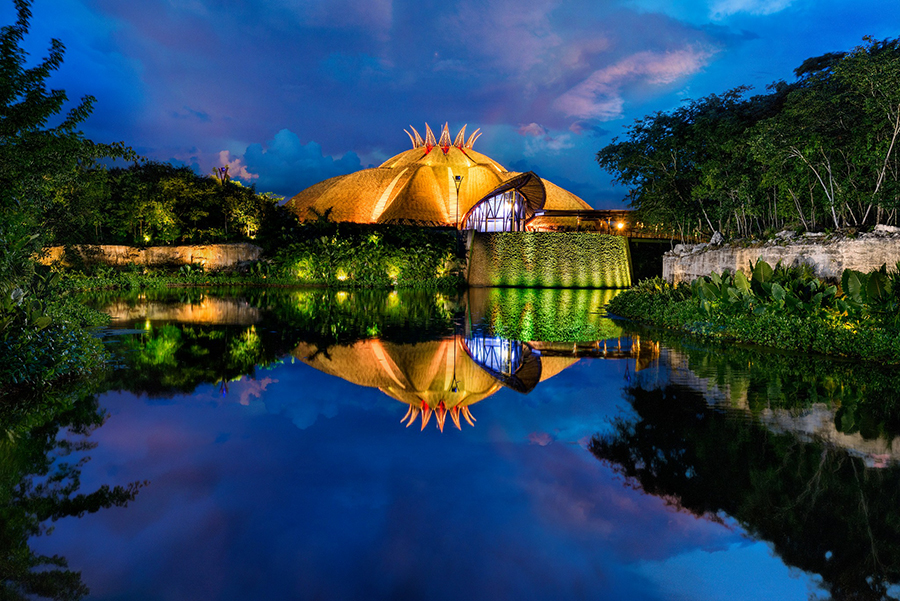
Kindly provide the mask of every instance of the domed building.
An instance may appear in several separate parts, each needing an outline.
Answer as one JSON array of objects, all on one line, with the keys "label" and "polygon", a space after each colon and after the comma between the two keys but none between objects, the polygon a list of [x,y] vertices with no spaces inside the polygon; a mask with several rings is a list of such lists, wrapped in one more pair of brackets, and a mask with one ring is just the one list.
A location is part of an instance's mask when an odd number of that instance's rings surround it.
[{"label": "domed building", "polygon": [[458,429],[462,429],[461,419],[474,426],[475,419],[469,407],[491,396],[504,387],[524,394],[530,392],[538,384],[576,363],[580,359],[570,356],[544,358],[527,343],[494,338],[468,338],[456,335],[448,338],[410,344],[392,342],[375,338],[361,340],[349,345],[331,345],[324,354],[316,344],[300,342],[293,352],[293,356],[316,369],[358,385],[378,389],[387,395],[409,406],[403,420],[408,427],[419,417],[423,430],[433,414],[436,418],[437,427],[443,431],[447,415]]},{"label": "domed building", "polygon": [[430,226],[453,226],[480,231],[526,231],[551,229],[574,225],[577,214],[591,212],[593,208],[580,198],[531,172],[522,173],[509,171],[491,158],[473,150],[473,144],[481,134],[477,130],[465,139],[465,125],[452,142],[447,123],[437,140],[426,123],[424,140],[414,128],[407,132],[413,147],[389,159],[378,167],[328,179],[304,190],[289,200],[286,206],[304,221],[326,216],[332,221]]}]

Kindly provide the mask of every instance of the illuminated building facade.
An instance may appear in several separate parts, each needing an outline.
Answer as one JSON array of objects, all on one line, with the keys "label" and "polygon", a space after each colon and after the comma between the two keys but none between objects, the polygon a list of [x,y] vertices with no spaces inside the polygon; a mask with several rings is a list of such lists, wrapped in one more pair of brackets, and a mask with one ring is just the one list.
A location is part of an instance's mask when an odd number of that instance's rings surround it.
[{"label": "illuminated building facade", "polygon": [[[472,146],[480,134],[478,130],[465,139],[465,125],[452,141],[446,123],[438,139],[426,123],[424,139],[413,127],[408,134],[413,147],[387,160],[381,166],[329,179],[307,188],[288,201],[287,206],[302,220],[313,220],[326,215],[330,221],[365,223],[446,226],[483,231],[530,231],[576,227],[578,214],[591,212],[593,208],[580,198],[531,172],[521,173],[509,171],[492,159],[474,150]],[[559,216],[540,215],[541,211],[561,211]]]}]

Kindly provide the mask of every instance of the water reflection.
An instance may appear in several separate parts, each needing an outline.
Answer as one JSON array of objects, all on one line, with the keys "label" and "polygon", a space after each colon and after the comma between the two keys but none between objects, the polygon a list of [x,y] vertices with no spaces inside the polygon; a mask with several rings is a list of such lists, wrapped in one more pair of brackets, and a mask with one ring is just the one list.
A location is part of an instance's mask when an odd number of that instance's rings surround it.
[{"label": "water reflection", "polygon": [[111,314],[119,327],[144,329],[142,334],[125,339],[121,350],[129,369],[120,371],[113,387],[158,396],[192,391],[201,383],[216,383],[225,394],[229,383],[278,363],[287,354],[323,372],[363,386],[375,388],[410,407],[402,421],[408,427],[418,420],[423,430],[434,415],[436,425],[442,432],[448,418],[459,430],[463,421],[475,425],[470,406],[506,388],[526,395],[540,383],[586,357],[637,358],[636,370],[647,366],[658,353],[658,347],[622,335],[621,329],[603,315],[602,308],[615,292],[606,290],[568,290],[474,289],[458,297],[438,293],[304,290],[276,294],[257,292],[261,297],[194,292],[189,299],[139,293],[127,298],[108,299],[101,309]]},{"label": "water reflection", "polygon": [[69,569],[66,559],[56,554],[51,556],[33,551],[29,539],[49,532],[52,528],[48,523],[67,517],[79,516],[115,506],[124,506],[135,497],[143,482],[111,486],[105,484],[90,492],[81,490],[81,472],[87,460],[71,461],[72,456],[92,449],[95,445],[86,438],[105,421],[105,412],[99,408],[92,386],[84,382],[28,397],[4,398],[0,411],[0,544],[0,599],[19,599],[45,597],[55,599],[78,599],[90,593],[79,572]]},{"label": "water reflection", "polygon": [[[613,323],[602,315],[603,291],[485,290],[458,296],[412,293],[244,290],[221,293],[194,291],[176,303],[162,297],[121,299],[118,326],[143,332],[117,338],[122,365],[105,386],[155,396],[176,396],[163,420],[157,410],[164,404],[140,403],[128,394],[113,398],[122,412],[144,412],[133,431],[123,427],[112,440],[130,440],[130,432],[148,432],[136,465],[171,486],[157,506],[176,506],[170,499],[196,498],[191,511],[217,497],[220,507],[235,508],[230,532],[251,533],[236,539],[242,556],[265,557],[270,546],[279,544],[279,556],[305,555],[304,590],[357,592],[381,587],[379,598],[391,598],[400,579],[419,590],[439,591],[444,573],[425,572],[449,556],[460,574],[484,573],[485,582],[499,578],[495,562],[526,565],[532,572],[552,558],[538,550],[562,548],[568,553],[541,577],[548,591],[574,579],[553,576],[562,566],[585,565],[585,589],[599,599],[611,579],[623,588],[618,598],[668,598],[635,584],[636,563],[677,559],[731,536],[716,552],[747,535],[771,545],[785,564],[818,575],[833,598],[881,598],[900,577],[898,398],[892,369],[742,348],[706,348]],[[535,599],[528,575],[509,567],[500,585]],[[402,425],[466,430],[453,436],[410,435],[396,423],[404,411]],[[253,387],[258,401],[227,403],[213,397]],[[465,522],[467,517],[479,520],[453,542],[440,524]],[[425,496],[469,501],[465,512],[452,502],[435,509],[418,501]],[[589,440],[592,454],[628,482],[624,489],[580,446]],[[381,562],[385,580],[360,576],[373,561]],[[206,462],[198,469],[189,457],[194,452]],[[156,506],[142,517],[154,525]],[[628,403],[616,416],[620,392]],[[214,312],[221,310],[225,324],[215,324]]]},{"label": "water reflection", "polygon": [[789,432],[798,439],[822,442],[840,448],[862,459],[867,467],[883,467],[900,461],[900,392],[895,385],[896,369],[892,367],[843,361],[819,357],[765,352],[758,349],[736,347],[721,349],[682,344],[668,339],[661,362],[665,369],[643,374],[642,386],[658,387],[670,382],[696,390],[719,409],[734,412],[765,426],[773,432]]},{"label": "water reflection", "polygon": [[861,460],[823,442],[800,440],[790,432],[776,432],[762,424],[732,419],[709,403],[702,393],[685,385],[670,383],[658,388],[628,387],[626,393],[638,417],[616,420],[612,433],[595,436],[589,450],[633,484],[677,507],[707,519],[720,520],[727,515],[737,520],[753,537],[772,542],[775,551],[787,564],[821,575],[834,599],[877,599],[885,595],[892,583],[900,582],[900,524],[896,519],[900,494],[900,468],[868,470]]},{"label": "water reflection", "polygon": [[748,348],[710,349],[669,341],[661,354],[658,368],[635,376],[623,390],[633,412],[614,419],[610,431],[593,437],[589,450],[633,485],[677,508],[712,521],[732,517],[755,538],[770,541],[785,563],[820,575],[833,599],[878,599],[896,596],[900,573],[900,526],[897,509],[900,498],[900,440],[897,436],[897,392],[892,384],[896,372],[892,368],[801,356],[770,353]]}]

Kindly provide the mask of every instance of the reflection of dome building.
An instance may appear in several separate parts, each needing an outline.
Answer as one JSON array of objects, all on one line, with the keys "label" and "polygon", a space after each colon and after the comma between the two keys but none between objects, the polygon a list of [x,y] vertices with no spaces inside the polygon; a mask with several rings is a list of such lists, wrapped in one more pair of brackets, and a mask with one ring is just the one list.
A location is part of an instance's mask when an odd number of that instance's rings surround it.
[{"label": "reflection of dome building", "polygon": [[326,215],[330,220],[364,223],[453,226],[484,231],[515,231],[542,229],[576,219],[572,216],[551,218],[538,215],[543,211],[578,212],[593,210],[581,198],[531,173],[510,172],[490,158],[473,150],[472,145],[479,135],[477,131],[465,140],[465,125],[452,143],[446,123],[437,141],[427,123],[424,141],[414,127],[409,134],[414,147],[391,158],[378,167],[328,179],[312,186],[293,197],[286,206],[304,220]]},{"label": "reflection of dome building", "polygon": [[294,356],[322,372],[336,376],[358,385],[376,388],[395,399],[410,406],[405,418],[410,426],[420,415],[423,430],[434,413],[439,428],[443,429],[447,414],[457,427],[461,428],[461,418],[474,425],[469,406],[491,396],[505,386],[521,392],[529,392],[540,382],[558,373],[578,361],[576,357],[554,357],[545,359],[524,343],[493,344],[496,339],[470,339],[453,337],[412,344],[401,344],[375,339],[366,339],[347,346],[330,346],[326,353],[309,344],[301,343],[293,351]]}]

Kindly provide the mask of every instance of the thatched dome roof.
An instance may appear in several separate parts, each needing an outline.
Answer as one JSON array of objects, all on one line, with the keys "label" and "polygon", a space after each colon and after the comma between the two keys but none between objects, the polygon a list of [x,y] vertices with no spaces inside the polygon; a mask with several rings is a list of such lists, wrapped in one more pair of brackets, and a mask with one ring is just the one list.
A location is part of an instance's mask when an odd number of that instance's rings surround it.
[{"label": "thatched dome roof", "polygon": [[[422,225],[451,226],[462,221],[467,212],[477,203],[523,173],[508,171],[493,159],[471,149],[478,132],[465,141],[463,128],[452,144],[446,124],[438,142],[426,124],[426,139],[422,139],[414,128],[410,137],[414,147],[391,158],[378,167],[328,179],[304,190],[289,200],[286,206],[302,220],[314,219],[327,213],[330,220],[363,223],[402,223]],[[543,186],[542,209],[591,210],[590,206],[577,196],[545,180],[535,177]],[[457,199],[456,180],[458,175],[462,178]],[[537,203],[536,199],[528,198],[530,204]],[[535,190],[539,187],[534,183],[530,188]]]}]

